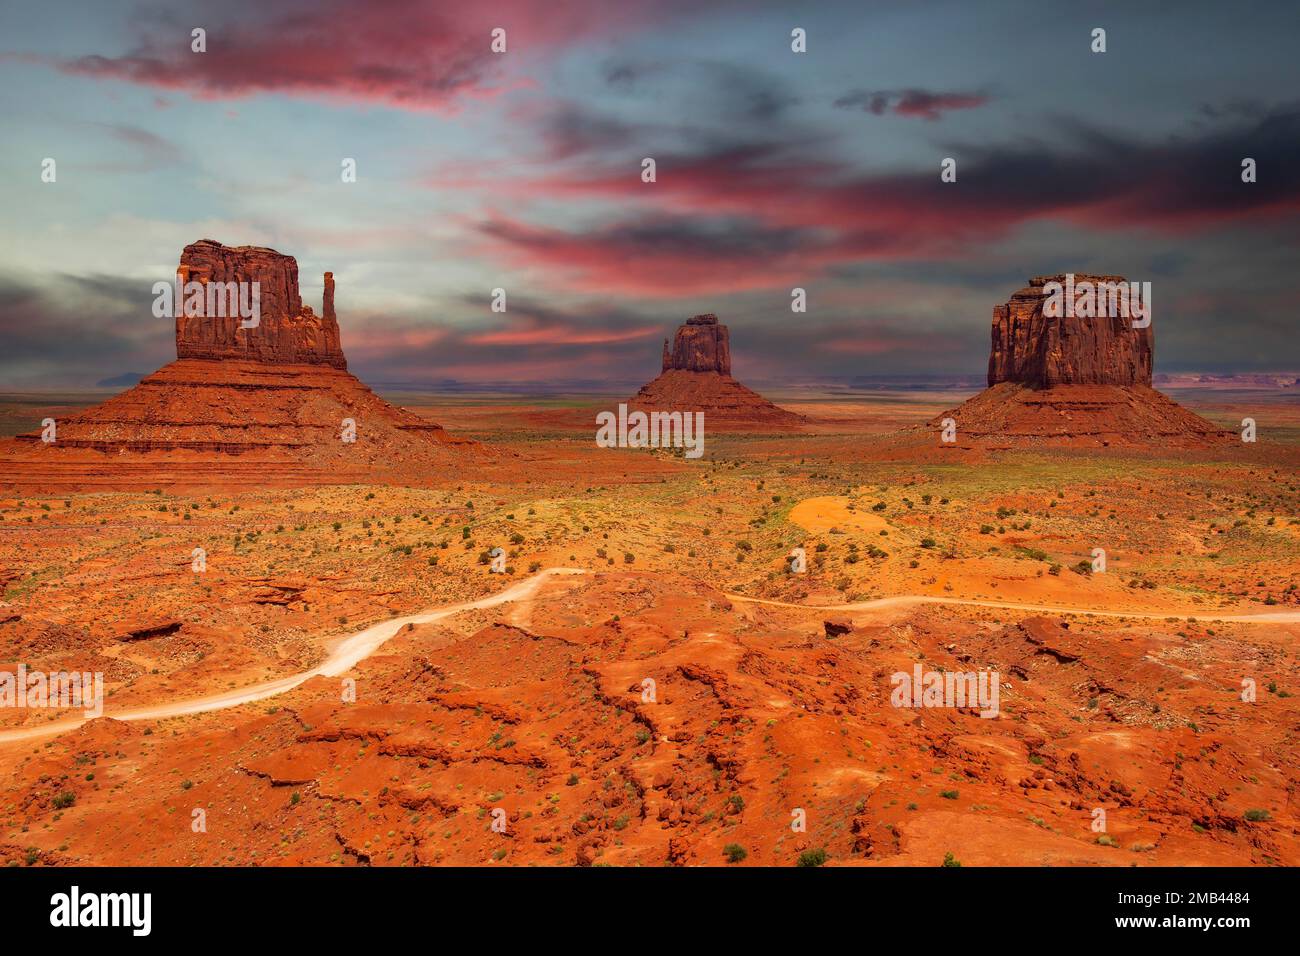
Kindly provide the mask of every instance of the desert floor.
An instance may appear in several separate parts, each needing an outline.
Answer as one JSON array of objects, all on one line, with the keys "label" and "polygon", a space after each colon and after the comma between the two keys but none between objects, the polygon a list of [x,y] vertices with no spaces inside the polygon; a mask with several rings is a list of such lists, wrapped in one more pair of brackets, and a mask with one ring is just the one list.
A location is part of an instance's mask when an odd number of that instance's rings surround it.
[{"label": "desert floor", "polygon": [[[900,393],[770,396],[815,421],[797,434],[710,432],[702,460],[670,451],[601,449],[593,444],[595,399],[388,395],[450,429],[510,452],[499,460],[428,476],[422,486],[216,487],[0,493],[0,667],[103,672],[106,717],[82,723],[77,711],[0,707],[0,858],[9,864],[532,865],[943,865],[1300,865],[1300,402],[1268,393],[1173,394],[1226,428],[1250,414],[1261,423],[1258,447],[1195,455],[1023,451],[974,460],[878,456],[879,435],[927,419],[965,395]],[[925,669],[999,672],[1001,714],[891,706],[891,674]],[[28,431],[49,410],[81,407],[93,396],[0,396],[0,432]],[[793,548],[806,549],[807,573],[788,572]],[[505,573],[489,570],[492,547],[507,552]],[[1105,550],[1105,572],[1090,568],[1096,548]],[[193,571],[194,548],[205,550],[206,570]]]}]

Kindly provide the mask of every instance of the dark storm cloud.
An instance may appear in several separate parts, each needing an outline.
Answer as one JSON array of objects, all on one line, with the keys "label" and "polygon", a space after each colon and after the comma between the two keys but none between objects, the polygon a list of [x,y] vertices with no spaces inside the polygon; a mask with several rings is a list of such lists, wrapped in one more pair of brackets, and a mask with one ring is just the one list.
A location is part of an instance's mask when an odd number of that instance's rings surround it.
[{"label": "dark storm cloud", "polygon": [[630,295],[681,296],[710,291],[768,286],[808,276],[807,263],[814,260],[825,242],[812,231],[791,227],[763,227],[742,218],[665,215],[649,218],[643,217],[588,230],[566,230],[499,218],[481,224],[480,231],[500,246],[504,254],[523,265],[541,267],[570,290],[593,292],[614,289]]},{"label": "dark storm cloud", "polygon": [[[344,345],[351,367],[364,377],[391,382],[423,384],[452,380],[487,385],[533,383],[533,387],[562,387],[575,381],[624,380],[630,383],[658,365],[661,336],[672,333],[662,311],[600,301],[563,306],[548,300],[511,295],[507,314],[494,314],[491,321],[476,320],[472,325],[432,325],[418,317],[401,318],[381,315],[348,318],[344,332]],[[481,316],[482,296],[466,296],[459,302],[466,315]]]},{"label": "dark storm cloud", "polygon": [[[1029,213],[1035,206],[1048,211],[1055,209],[1093,225],[1113,224],[1119,216],[1131,226],[1180,231],[1300,209],[1300,102],[1269,109],[1255,118],[1154,142],[1146,142],[1060,117],[1046,131],[1050,141],[1016,145],[951,144],[952,153],[973,161],[980,203],[1014,203]],[[1259,165],[1258,182],[1244,183],[1241,176],[1243,159],[1250,157]]]},{"label": "dark storm cloud", "polygon": [[49,381],[89,383],[103,378],[105,374],[139,366],[142,359],[159,363],[175,356],[167,353],[175,337],[171,320],[153,317],[151,283],[100,275],[57,275],[41,287],[9,275],[0,275],[0,340],[5,344],[0,359],[0,380],[12,385],[39,386]]},{"label": "dark storm cloud", "polygon": [[602,75],[611,92],[631,99],[679,96],[687,90],[689,115],[685,112],[675,120],[682,127],[691,129],[693,121],[710,120],[710,126],[721,120],[734,130],[750,124],[765,124],[784,118],[800,101],[788,79],[759,67],[726,61],[686,58],[674,60],[616,59],[607,61],[602,68]]},{"label": "dark storm cloud", "polygon": [[1218,103],[1205,103],[1200,106],[1198,111],[1201,117],[1212,122],[1220,122],[1224,120],[1257,120],[1268,114],[1270,110],[1267,104],[1257,99],[1237,99],[1226,102]]},{"label": "dark storm cloud", "polygon": [[661,74],[665,65],[659,61],[618,59],[607,62],[603,68],[603,76],[607,85],[625,92],[634,89],[647,78]]},{"label": "dark storm cloud", "polygon": [[936,92],[920,89],[874,91],[856,90],[837,98],[833,104],[836,108],[859,110],[879,116],[888,112],[899,116],[924,118],[931,121],[940,119],[943,113],[955,110],[973,109],[985,105],[989,100],[989,95],[979,92]]},{"label": "dark storm cloud", "polygon": [[784,117],[787,111],[799,103],[799,98],[788,85],[788,81],[766,71],[746,65],[711,61],[696,64],[695,68],[703,75],[702,87],[712,98],[712,108],[716,114],[733,123],[767,124]]},{"label": "dark storm cloud", "polygon": [[562,160],[585,154],[601,154],[630,145],[634,140],[636,131],[633,126],[612,117],[598,115],[569,103],[560,103],[548,111],[541,126],[541,136],[547,147],[550,159]]},{"label": "dark storm cloud", "polygon": [[[702,143],[690,152],[657,155],[657,179],[652,192],[623,168],[550,175],[525,187],[534,195],[596,197],[626,204],[623,221],[568,229],[490,220],[482,230],[527,260],[573,279],[572,289],[641,292],[656,285],[667,292],[783,284],[794,275],[815,276],[831,265],[859,261],[962,256],[1034,222],[1061,221],[1101,230],[1123,229],[1186,236],[1300,213],[1300,107],[1287,104],[1257,119],[1152,142],[1063,119],[1044,124],[1037,139],[1001,144],[955,142],[941,145],[932,166],[866,174],[852,164],[814,151],[821,143],[792,145],[763,138],[747,142]],[[957,183],[940,182],[939,156],[957,159]],[[1258,162],[1259,182],[1242,182],[1241,163],[1247,156]]]}]

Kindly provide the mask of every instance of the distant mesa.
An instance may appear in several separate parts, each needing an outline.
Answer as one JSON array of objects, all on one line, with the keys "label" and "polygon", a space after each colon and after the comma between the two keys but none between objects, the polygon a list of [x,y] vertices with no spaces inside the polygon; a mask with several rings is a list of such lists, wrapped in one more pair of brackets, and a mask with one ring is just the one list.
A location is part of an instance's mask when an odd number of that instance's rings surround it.
[{"label": "distant mesa", "polygon": [[1235,389],[1300,389],[1300,372],[1267,372],[1265,373],[1159,373],[1153,379],[1154,384],[1178,388],[1206,388],[1230,390]]},{"label": "distant mesa", "polygon": [[[1126,316],[1045,315],[1044,286],[1051,282],[1065,283],[1066,275],[1034,277],[1006,303],[993,307],[987,390],[929,422],[929,428],[940,429],[946,417],[957,422],[956,441],[946,447],[1149,447],[1197,447],[1233,441],[1234,436],[1151,388],[1154,346],[1153,327],[1135,328],[1133,319]],[[1073,282],[1124,283],[1123,277],[1074,274]]]},{"label": "distant mesa", "polygon": [[96,382],[96,388],[125,388],[137,384],[145,377],[144,373],[127,372],[113,377],[103,379]]},{"label": "distant mesa", "polygon": [[[296,259],[264,247],[229,247],[207,239],[186,246],[177,273],[187,282],[255,282],[261,287],[258,324],[243,328],[240,315],[178,315],[174,322],[178,358],[113,398],[66,419],[56,419],[56,441],[45,443],[39,430],[0,444],[0,486],[133,487],[163,484],[223,484],[233,480],[271,484],[342,483],[365,480],[413,480],[487,451],[482,445],[453,435],[414,413],[383,401],[347,370],[335,310],[333,273],[325,273],[321,315],[301,303]],[[344,441],[348,421],[355,424],[355,441]]]},{"label": "distant mesa", "polygon": [[729,329],[712,314],[702,314],[690,318],[677,329],[673,339],[664,341],[660,376],[641,388],[628,402],[629,406],[649,411],[658,410],[703,411],[706,416],[706,425],[710,420],[730,425],[786,426],[805,423],[804,417],[777,406],[732,378]]}]

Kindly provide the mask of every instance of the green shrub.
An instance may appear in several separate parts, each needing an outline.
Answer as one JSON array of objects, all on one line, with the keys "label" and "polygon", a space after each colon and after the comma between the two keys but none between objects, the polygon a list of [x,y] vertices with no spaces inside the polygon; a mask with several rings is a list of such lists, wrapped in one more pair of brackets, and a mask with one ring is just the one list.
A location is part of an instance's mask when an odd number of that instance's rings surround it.
[{"label": "green shrub", "polygon": [[827,851],[823,848],[805,850],[799,854],[797,862],[798,867],[818,867],[824,864],[828,858]]}]

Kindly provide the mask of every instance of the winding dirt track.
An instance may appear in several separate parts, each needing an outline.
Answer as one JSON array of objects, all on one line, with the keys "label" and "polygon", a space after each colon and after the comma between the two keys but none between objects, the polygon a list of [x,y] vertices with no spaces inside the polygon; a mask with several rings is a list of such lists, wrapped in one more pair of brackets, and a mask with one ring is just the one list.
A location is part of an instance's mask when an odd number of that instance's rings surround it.
[{"label": "winding dirt track", "polygon": [[[471,602],[464,602],[379,622],[343,639],[331,648],[325,660],[315,668],[301,673],[219,694],[104,714],[118,720],[154,720],[231,708],[282,694],[317,676],[333,677],[343,674],[374,652],[408,624],[423,624],[437,621],[464,611],[489,608],[512,601],[529,599],[548,577],[585,573],[577,569],[550,568],[517,583],[494,595]],[[34,739],[74,729],[86,721],[87,717],[79,716],[35,726],[0,732],[0,743]]]},{"label": "winding dirt track", "polygon": [[[377,623],[339,641],[319,666],[298,674],[215,695],[145,707],[128,709],[104,715],[122,721],[155,720],[232,708],[282,694],[317,676],[334,677],[345,673],[374,652],[407,625],[431,623],[465,611],[490,608],[507,602],[529,600],[549,577],[589,574],[583,569],[555,567],[544,570],[495,594],[475,601],[463,602]],[[728,594],[730,601],[818,612],[836,611],[852,612],[927,604],[949,604],[1054,614],[1091,615],[1115,618],[1162,619],[1173,617],[1185,620],[1249,623],[1300,623],[1300,612],[1225,615],[1219,614],[1190,615],[1173,612],[1146,612],[1084,609],[924,595],[905,595],[839,605],[806,605]],[[35,726],[0,732],[0,744],[41,738],[74,729],[89,719],[81,715]]]},{"label": "winding dirt track", "polygon": [[1300,623],[1300,612],[1285,612],[1250,614],[1207,614],[1193,615],[1175,611],[1151,612],[1076,608],[924,595],[904,595],[846,604],[813,606],[728,594],[728,598],[734,601],[779,607],[818,611],[858,611],[925,604],[942,604],[971,606],[1054,614],[1091,615],[1104,617],[1164,620],[1171,618],[1184,620],[1248,623]]}]

